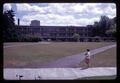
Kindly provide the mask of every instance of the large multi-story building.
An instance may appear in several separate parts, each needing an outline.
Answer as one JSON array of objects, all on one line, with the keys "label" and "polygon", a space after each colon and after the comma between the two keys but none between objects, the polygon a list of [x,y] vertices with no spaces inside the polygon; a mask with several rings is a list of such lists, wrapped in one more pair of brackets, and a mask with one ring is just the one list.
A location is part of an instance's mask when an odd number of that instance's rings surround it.
[{"label": "large multi-story building", "polygon": [[[44,39],[47,40],[45,39],[58,40],[62,40],[69,41],[73,40],[73,36],[75,33],[79,34],[79,35],[81,39],[81,42],[84,37],[84,39],[87,38],[87,39],[93,36],[93,30],[95,28],[91,25],[83,26],[43,26],[37,25],[41,22],[37,22],[39,23],[35,26],[19,26],[21,25],[16,26],[16,29],[25,37],[36,37],[40,39]],[[31,23],[32,25],[33,20]]]},{"label": "large multi-story building", "polygon": [[17,26],[17,29],[22,32],[20,33],[24,35],[24,36],[33,35],[31,36],[36,36],[41,38],[41,37],[45,39],[50,39],[59,38],[57,39],[64,38],[72,38],[75,33],[79,34],[81,38],[82,37],[91,37],[92,35],[92,26],[85,26],[87,27],[79,26]]}]

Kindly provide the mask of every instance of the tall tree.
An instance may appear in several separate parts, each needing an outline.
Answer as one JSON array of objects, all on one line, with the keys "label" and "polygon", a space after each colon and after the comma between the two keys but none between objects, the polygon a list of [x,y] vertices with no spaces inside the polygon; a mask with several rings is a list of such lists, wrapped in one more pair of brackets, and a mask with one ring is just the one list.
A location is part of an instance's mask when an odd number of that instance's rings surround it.
[{"label": "tall tree", "polygon": [[93,36],[99,36],[104,37],[102,36],[107,36],[106,31],[110,29],[111,25],[113,24],[111,20],[112,19],[108,19],[110,18],[106,16],[101,16],[100,21],[98,22],[94,22],[93,28],[94,26],[93,31]]},{"label": "tall tree", "polygon": [[17,32],[15,28],[14,18],[15,14],[13,10],[6,10],[8,11],[4,11],[3,14],[3,37],[4,41],[3,39],[4,42],[12,41],[16,41],[18,38]]},{"label": "tall tree", "polygon": [[94,33],[92,33],[93,35],[94,36],[100,36],[101,32],[100,34],[100,29],[99,22],[94,22],[93,28],[92,32]]},{"label": "tall tree", "polygon": [[100,30],[101,34],[99,35],[104,36],[105,36],[106,29],[107,30],[108,30],[110,26],[111,23],[109,17],[105,16],[101,16],[101,18],[99,22],[100,28]]},{"label": "tall tree", "polygon": [[110,20],[111,22],[111,24],[108,30],[106,30],[106,32],[107,36],[116,37],[116,17]]}]

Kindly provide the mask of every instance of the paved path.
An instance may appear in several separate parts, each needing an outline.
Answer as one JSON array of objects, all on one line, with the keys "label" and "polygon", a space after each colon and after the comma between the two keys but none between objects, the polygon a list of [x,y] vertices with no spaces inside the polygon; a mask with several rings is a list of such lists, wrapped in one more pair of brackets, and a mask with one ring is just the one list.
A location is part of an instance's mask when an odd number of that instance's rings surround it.
[{"label": "paved path", "polygon": [[[42,64],[31,65],[33,66],[30,65],[30,67],[31,67],[35,68],[33,67],[38,68],[67,68],[74,67],[79,64],[83,59],[84,61],[85,55],[84,57],[85,52],[83,52],[83,53],[75,55],[65,57],[61,59],[45,64],[40,65]],[[92,50],[91,51],[91,56],[104,51],[108,49],[112,48],[116,46],[116,44],[112,45],[111,45],[99,48]]]},{"label": "paved path", "polygon": [[8,43],[4,43],[4,48],[9,48],[21,46],[27,46],[31,45],[44,44],[50,44],[50,42],[39,42],[35,43],[28,43],[16,45],[11,45]]},{"label": "paved path", "polygon": [[[34,69],[30,68],[25,68],[19,69],[21,68],[17,69],[19,68],[5,68],[4,71],[4,75],[3,75],[5,80],[19,80],[19,75],[24,76],[20,78],[22,79],[20,80],[51,80],[49,79],[58,80],[71,80],[85,77],[98,76],[109,76],[116,75],[116,67],[98,67],[96,68],[90,68],[82,70],[80,69],[82,68],[32,68]],[[113,79],[115,79],[114,77]]]}]

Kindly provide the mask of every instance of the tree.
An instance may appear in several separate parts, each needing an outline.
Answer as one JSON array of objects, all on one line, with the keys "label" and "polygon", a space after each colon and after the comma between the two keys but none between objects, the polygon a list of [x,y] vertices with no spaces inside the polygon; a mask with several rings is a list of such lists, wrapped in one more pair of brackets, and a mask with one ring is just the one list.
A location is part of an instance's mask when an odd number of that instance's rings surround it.
[{"label": "tree", "polygon": [[111,37],[115,37],[116,35],[116,17],[112,18],[114,19],[110,19],[111,24],[108,30],[106,30],[106,32],[107,36]]},{"label": "tree", "polygon": [[106,31],[106,33],[107,35],[112,37],[116,37],[116,23],[114,24],[112,24],[109,30]]},{"label": "tree", "polygon": [[3,14],[3,38],[4,40],[2,41],[6,42],[10,41],[14,41],[18,40],[18,36],[17,31],[15,27],[14,18],[15,14],[13,10],[6,10],[8,11],[4,11]]},{"label": "tree", "polygon": [[79,42],[80,35],[78,33],[74,33],[73,36],[74,39],[78,42]]},{"label": "tree", "polygon": [[105,36],[106,34],[105,35],[106,29],[107,31],[110,27],[111,22],[109,18],[110,17],[105,16],[101,16],[101,18],[99,22],[100,30],[100,34],[101,32],[100,36]]},{"label": "tree", "polygon": [[[99,36],[103,37],[108,35],[109,31],[110,28],[111,30],[111,26],[115,23],[113,23],[113,19],[112,21],[109,17],[105,16],[101,16],[100,21],[98,22],[94,22],[93,28],[94,26],[93,31],[93,36]],[[115,20],[115,19],[114,18],[114,20]],[[106,33],[106,31],[107,31],[107,32]]]},{"label": "tree", "polygon": [[28,41],[36,41],[34,42],[38,41],[42,41],[42,36],[39,34],[31,35],[33,34],[27,34],[24,36],[24,40],[25,39]]},{"label": "tree", "polygon": [[94,27],[92,31],[93,32],[93,36],[100,36],[101,32],[100,31],[100,27],[99,22],[94,22],[93,28]]}]

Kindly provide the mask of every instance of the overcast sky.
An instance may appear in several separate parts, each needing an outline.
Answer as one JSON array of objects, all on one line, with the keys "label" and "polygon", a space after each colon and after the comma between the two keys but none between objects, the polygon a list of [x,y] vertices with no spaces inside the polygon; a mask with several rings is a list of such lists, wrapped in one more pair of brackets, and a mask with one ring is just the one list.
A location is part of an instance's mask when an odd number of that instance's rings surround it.
[{"label": "overcast sky", "polygon": [[2,7],[4,7],[4,11],[6,10],[10,10],[12,8],[15,12],[15,23],[17,23],[17,21],[16,19],[20,18],[20,25],[30,25],[31,20],[38,20],[40,21],[40,25],[45,26],[77,26],[84,26],[92,24],[94,24],[94,21],[99,21],[101,15],[105,15],[109,17],[110,18],[112,18],[116,16],[116,4],[112,3],[7,3]]}]

